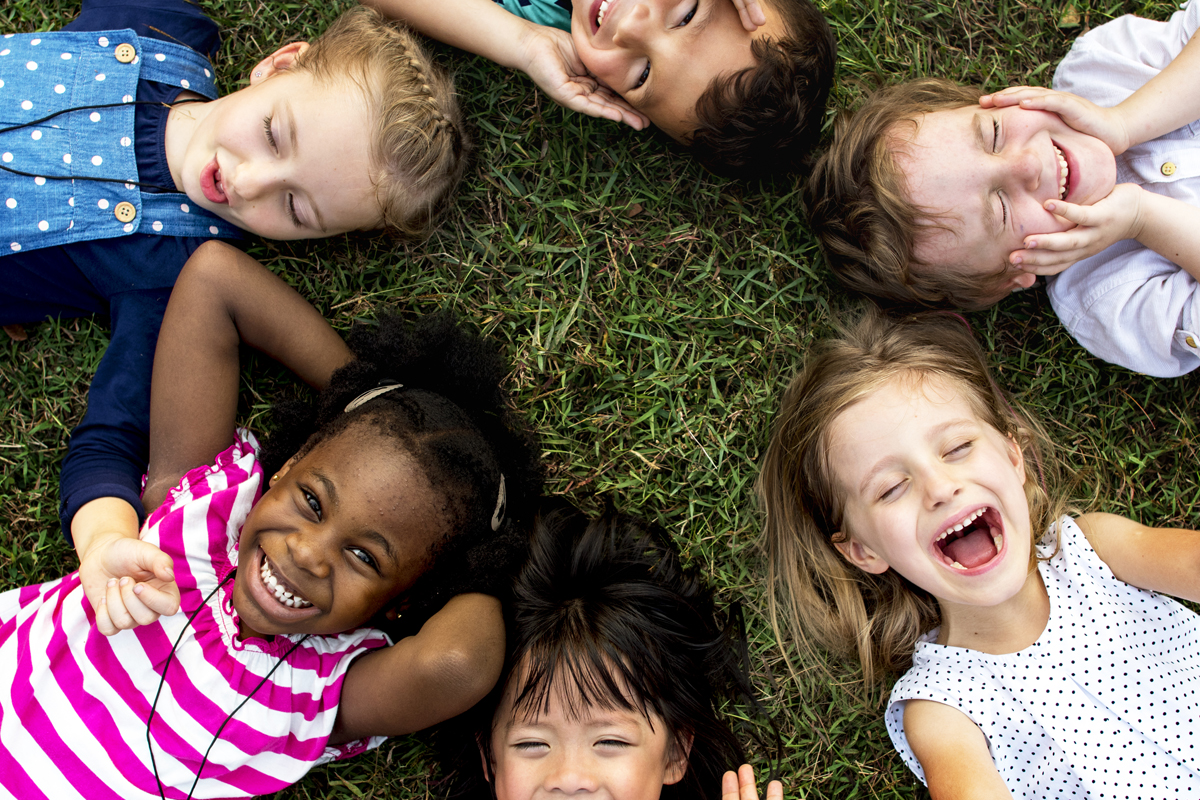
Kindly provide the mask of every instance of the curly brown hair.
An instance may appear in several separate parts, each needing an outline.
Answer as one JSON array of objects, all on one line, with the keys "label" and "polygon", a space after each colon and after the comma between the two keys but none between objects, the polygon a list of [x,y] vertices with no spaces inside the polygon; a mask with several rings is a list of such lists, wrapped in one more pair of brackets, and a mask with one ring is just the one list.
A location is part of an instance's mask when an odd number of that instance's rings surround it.
[{"label": "curly brown hair", "polygon": [[857,111],[842,114],[836,122],[833,144],[814,166],[803,193],[810,223],[821,243],[831,269],[846,286],[886,305],[938,307],[947,306],[975,309],[991,306],[1002,291],[1005,268],[999,264],[995,273],[981,276],[955,265],[932,265],[917,258],[914,249],[922,229],[944,227],[936,213],[915,206],[908,198],[906,176],[895,155],[899,147],[911,138],[924,114],[978,104],[981,91],[942,79],[922,79],[881,89],[869,96]]},{"label": "curly brown hair", "polygon": [[709,170],[723,176],[744,179],[759,179],[801,171],[818,139],[835,68],[836,40],[828,23],[810,0],[772,0],[770,6],[780,14],[786,33],[781,39],[759,38],[751,43],[757,66],[717,77],[708,87],[696,103],[697,124],[689,142],[694,156]]}]

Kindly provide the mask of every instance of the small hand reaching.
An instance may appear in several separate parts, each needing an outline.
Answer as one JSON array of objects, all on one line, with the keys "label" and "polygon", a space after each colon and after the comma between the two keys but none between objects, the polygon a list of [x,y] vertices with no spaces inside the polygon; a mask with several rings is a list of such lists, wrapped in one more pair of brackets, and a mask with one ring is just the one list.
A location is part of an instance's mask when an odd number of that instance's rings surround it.
[{"label": "small hand reaching", "polygon": [[766,24],[767,20],[758,0],[732,0],[738,11],[741,22],[745,30],[749,32],[754,32],[758,28]]},{"label": "small hand reaching", "polygon": [[615,92],[592,77],[578,57],[568,32],[544,26],[530,25],[526,29],[521,46],[523,71],[557,103],[574,111],[627,124],[639,131],[649,126],[649,119],[636,110]]},{"label": "small hand reaching", "polygon": [[[748,765],[742,765],[736,774],[731,771],[725,773],[722,780],[722,800],[758,800],[759,797],[752,767]],[[783,800],[783,789],[780,781],[775,780],[768,784],[765,800]]]},{"label": "small hand reaching", "polygon": [[1104,108],[1074,94],[1040,87],[1008,87],[1000,92],[980,97],[980,105],[985,108],[1001,108],[1019,105],[1023,109],[1048,111],[1056,114],[1068,125],[1077,131],[1099,138],[1116,154],[1123,153],[1131,145],[1130,136],[1125,120],[1118,107]]},{"label": "small hand reaching", "polygon": [[1144,191],[1135,184],[1118,184],[1107,197],[1090,206],[1083,206],[1059,200],[1046,200],[1045,209],[1076,225],[1072,228],[1061,232],[1026,236],[1024,241],[1025,249],[1013,251],[1010,255],[1010,263],[1030,273],[1046,276],[1058,274],[1076,262],[1096,254],[1118,241],[1137,237],[1141,226],[1141,199]]},{"label": "small hand reaching", "polygon": [[174,579],[171,558],[153,544],[117,533],[109,536],[97,536],[89,545],[88,551],[82,556],[79,571],[81,583],[95,614],[97,629],[107,637],[119,631],[151,623],[163,615],[170,616],[178,611],[180,594]]}]

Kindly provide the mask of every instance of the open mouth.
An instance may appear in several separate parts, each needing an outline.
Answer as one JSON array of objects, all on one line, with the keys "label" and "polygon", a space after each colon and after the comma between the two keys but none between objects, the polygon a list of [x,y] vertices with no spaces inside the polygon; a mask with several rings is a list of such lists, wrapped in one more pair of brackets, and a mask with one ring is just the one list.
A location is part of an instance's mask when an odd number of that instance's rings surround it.
[{"label": "open mouth", "polygon": [[1057,146],[1052,143],[1053,150],[1057,158],[1059,169],[1059,199],[1065,200],[1068,193],[1068,182],[1070,174],[1068,162],[1062,151]]},{"label": "open mouth", "polygon": [[934,542],[934,547],[947,565],[956,570],[965,571],[986,565],[1002,553],[1004,543],[1003,526],[1000,515],[995,509],[984,507],[972,512],[955,524],[946,528]]},{"label": "open mouth", "polygon": [[297,590],[275,573],[264,552],[262,559],[260,573],[263,583],[275,599],[281,604],[290,608],[310,608],[313,604],[302,596]]},{"label": "open mouth", "polygon": [[610,6],[611,0],[602,0],[599,6],[595,21],[596,28],[599,28],[603,21],[604,16]]}]

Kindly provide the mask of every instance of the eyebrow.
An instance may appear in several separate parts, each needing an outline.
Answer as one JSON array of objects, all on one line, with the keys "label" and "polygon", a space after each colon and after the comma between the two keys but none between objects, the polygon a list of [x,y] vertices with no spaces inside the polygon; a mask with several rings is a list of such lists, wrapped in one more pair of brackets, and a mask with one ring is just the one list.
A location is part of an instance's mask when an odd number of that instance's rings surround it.
[{"label": "eyebrow", "polygon": [[[858,491],[859,495],[865,495],[867,488],[878,474],[899,463],[900,459],[894,456],[889,456],[875,464],[868,472],[860,483]],[[971,420],[967,418],[961,418],[947,421],[930,430],[927,435],[926,439],[935,439],[944,434],[947,430],[957,427],[971,426]]]},{"label": "eyebrow", "polygon": [[[711,22],[715,12],[715,3],[722,0],[716,0],[712,2],[704,3],[703,15],[699,14],[687,27],[686,33],[693,39],[701,35]],[[643,90],[638,109],[651,109],[656,105],[655,100],[653,69],[650,84]],[[701,6],[702,0],[697,0],[697,6]]]},{"label": "eyebrow", "polygon": [[[986,140],[984,129],[987,117],[978,111],[972,118],[976,140],[980,149],[983,153],[989,153],[991,149]],[[990,191],[985,188],[983,198],[983,211],[985,230],[996,232],[998,228],[996,214],[990,199]]]},{"label": "eyebrow", "polygon": [[[284,99],[283,107],[288,120],[288,130],[293,160],[299,155],[298,134],[295,116],[290,101]],[[311,194],[306,193],[309,204],[315,216],[319,229],[323,232],[327,232],[322,213]]]}]

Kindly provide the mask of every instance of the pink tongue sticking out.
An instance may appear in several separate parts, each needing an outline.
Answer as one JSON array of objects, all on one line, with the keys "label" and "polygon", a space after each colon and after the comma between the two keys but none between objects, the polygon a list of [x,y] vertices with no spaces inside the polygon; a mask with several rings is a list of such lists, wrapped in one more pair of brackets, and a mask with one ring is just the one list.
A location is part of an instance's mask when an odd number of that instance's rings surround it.
[{"label": "pink tongue sticking out", "polygon": [[945,544],[942,550],[949,558],[970,569],[985,563],[994,557],[997,551],[988,526],[979,526],[963,536]]}]

